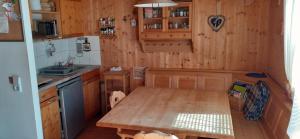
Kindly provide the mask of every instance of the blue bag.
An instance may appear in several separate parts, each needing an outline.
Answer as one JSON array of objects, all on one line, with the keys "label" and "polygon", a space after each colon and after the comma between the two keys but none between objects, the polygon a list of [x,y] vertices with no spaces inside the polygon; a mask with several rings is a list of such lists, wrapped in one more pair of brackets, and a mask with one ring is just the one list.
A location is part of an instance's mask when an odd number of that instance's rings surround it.
[{"label": "blue bag", "polygon": [[264,108],[268,101],[269,97],[269,89],[267,85],[264,81],[258,81],[252,91],[252,92],[247,93],[246,101],[243,109],[244,113],[244,117],[248,120],[258,120],[262,117]]}]

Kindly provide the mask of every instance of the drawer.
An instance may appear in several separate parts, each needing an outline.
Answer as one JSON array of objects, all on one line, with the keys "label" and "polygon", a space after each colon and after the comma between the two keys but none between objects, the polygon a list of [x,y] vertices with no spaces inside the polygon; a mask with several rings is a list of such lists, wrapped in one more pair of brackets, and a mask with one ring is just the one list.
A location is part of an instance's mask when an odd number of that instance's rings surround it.
[{"label": "drawer", "polygon": [[48,89],[39,93],[40,98],[40,102],[42,102],[46,101],[51,98],[54,97],[58,96],[57,95],[57,88],[56,87],[52,87]]}]

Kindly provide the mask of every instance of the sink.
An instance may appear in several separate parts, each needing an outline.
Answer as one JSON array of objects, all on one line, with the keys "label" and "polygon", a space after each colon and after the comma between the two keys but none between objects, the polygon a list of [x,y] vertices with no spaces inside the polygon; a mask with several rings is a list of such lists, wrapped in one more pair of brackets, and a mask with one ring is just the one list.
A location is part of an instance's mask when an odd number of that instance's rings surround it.
[{"label": "sink", "polygon": [[75,65],[73,66],[52,66],[44,68],[40,70],[40,74],[45,75],[50,75],[63,76],[72,74],[84,68],[86,66]]}]

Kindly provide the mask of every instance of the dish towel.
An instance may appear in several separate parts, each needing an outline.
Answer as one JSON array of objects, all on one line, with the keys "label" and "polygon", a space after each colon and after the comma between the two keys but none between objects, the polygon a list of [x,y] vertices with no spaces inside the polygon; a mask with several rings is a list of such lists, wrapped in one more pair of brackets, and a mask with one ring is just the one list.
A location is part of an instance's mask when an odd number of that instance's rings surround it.
[{"label": "dish towel", "polygon": [[110,104],[111,108],[114,108],[120,101],[126,97],[125,93],[124,93],[121,91],[113,91],[110,97]]}]

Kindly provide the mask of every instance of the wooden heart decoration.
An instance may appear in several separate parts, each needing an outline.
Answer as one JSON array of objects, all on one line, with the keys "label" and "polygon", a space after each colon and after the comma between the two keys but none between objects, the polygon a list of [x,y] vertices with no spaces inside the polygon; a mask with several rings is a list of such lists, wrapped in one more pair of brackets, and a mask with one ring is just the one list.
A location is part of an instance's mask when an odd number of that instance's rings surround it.
[{"label": "wooden heart decoration", "polygon": [[223,26],[225,22],[225,16],[221,15],[212,15],[214,16],[210,16],[208,19],[208,23],[213,30],[213,31],[218,32]]}]

